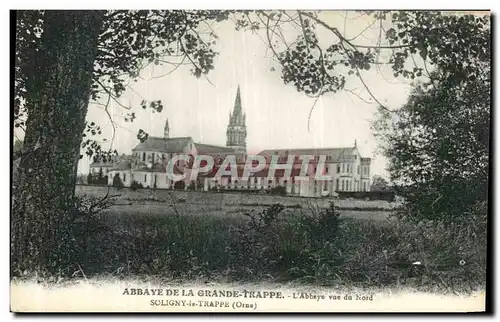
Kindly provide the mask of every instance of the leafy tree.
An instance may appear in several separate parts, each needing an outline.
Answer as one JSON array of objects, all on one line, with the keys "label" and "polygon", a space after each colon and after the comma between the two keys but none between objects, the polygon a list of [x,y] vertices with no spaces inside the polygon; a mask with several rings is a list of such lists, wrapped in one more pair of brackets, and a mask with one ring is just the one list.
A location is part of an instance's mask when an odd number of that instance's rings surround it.
[{"label": "leafy tree", "polygon": [[376,191],[378,192],[383,191],[390,191],[391,189],[387,180],[380,176],[374,176],[373,181],[370,187],[370,191]]},{"label": "leafy tree", "polygon": [[[429,73],[428,80],[417,83],[407,103],[400,109],[392,112],[381,110],[379,120],[374,127],[383,145],[383,150],[390,162],[389,170],[392,178],[398,185],[407,202],[409,216],[418,220],[422,218],[439,218],[447,220],[461,218],[476,202],[487,200],[491,101],[490,38],[489,20],[480,17],[466,16],[437,16],[436,24],[415,26],[412,35],[420,36],[422,45],[417,47],[422,57],[434,63],[434,70]],[[400,35],[391,33],[391,37],[396,38]]]},{"label": "leafy tree", "polygon": [[47,11],[44,16],[44,30],[40,42],[39,50],[33,53],[36,58],[31,64],[33,71],[26,79],[26,92],[24,97],[29,108],[24,144],[31,151],[22,156],[18,171],[18,183],[14,187],[13,214],[11,223],[12,259],[14,272],[18,274],[30,271],[46,272],[66,264],[70,253],[69,249],[72,239],[70,230],[72,219],[71,209],[74,204],[74,195],[76,176],[76,166],[79,156],[79,149],[85,124],[85,117],[89,100],[92,81],[93,63],[97,54],[97,42],[103,19],[103,13],[98,11]]},{"label": "leafy tree", "polygon": [[408,102],[403,108],[386,119],[390,124],[389,131],[386,127],[383,135],[386,145],[384,151],[390,161],[390,174],[399,185],[408,204],[410,214],[417,219],[425,217],[451,219],[462,216],[466,210],[479,201],[487,200],[488,190],[490,105],[490,88],[489,71],[478,70],[473,81],[467,79],[460,83],[455,79],[439,81],[433,86],[420,85],[415,89]]},{"label": "leafy tree", "polygon": [[[70,228],[73,219],[74,194],[77,164],[81,145],[89,156],[108,157],[117,151],[101,151],[100,145],[86,137],[101,134],[99,125],[94,122],[86,123],[85,119],[90,98],[101,103],[106,112],[111,100],[116,100],[122,94],[129,79],[136,77],[145,63],[159,64],[166,57],[177,59],[179,64],[187,60],[193,67],[193,74],[199,77],[212,69],[215,53],[212,49],[214,36],[202,38],[195,30],[197,25],[208,20],[227,16],[226,12],[212,11],[185,12],[181,11],[22,11],[16,13],[16,58],[14,92],[14,126],[25,129],[24,143],[25,147],[19,169],[20,176],[14,190],[14,198],[12,228],[12,268],[16,275],[27,271],[56,272],[61,267],[70,267],[72,260],[70,254],[72,238]],[[160,101],[142,102],[141,107],[160,112],[163,107]],[[137,137],[142,140],[148,135],[142,131]]]}]

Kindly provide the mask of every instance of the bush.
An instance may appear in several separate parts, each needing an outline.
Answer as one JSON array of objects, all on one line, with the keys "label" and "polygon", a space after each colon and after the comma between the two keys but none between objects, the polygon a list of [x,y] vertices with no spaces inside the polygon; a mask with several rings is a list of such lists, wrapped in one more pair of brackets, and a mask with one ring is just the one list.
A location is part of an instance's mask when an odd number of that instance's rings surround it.
[{"label": "bush", "polygon": [[273,194],[285,196],[287,194],[285,186],[278,186],[271,188],[269,191],[270,194]]},{"label": "bush", "polygon": [[173,186],[173,189],[176,190],[184,190],[185,188],[185,182],[183,181],[176,181]]},{"label": "bush", "polygon": [[139,275],[164,275],[183,278],[216,277],[254,281],[272,277],[275,281],[294,280],[320,284],[350,286],[359,283],[366,287],[407,285],[427,290],[471,290],[485,285],[486,253],[487,204],[478,204],[464,213],[464,222],[452,223],[424,220],[419,223],[406,219],[381,222],[363,221],[342,217],[332,202],[329,207],[307,211],[287,208],[279,204],[272,205],[262,210],[245,213],[244,218],[186,215],[179,212],[174,203],[175,216],[143,215],[137,216],[133,213],[117,213],[108,212],[95,216],[97,207],[90,211],[88,206],[82,213],[92,213],[77,229],[74,258],[88,275],[105,273]]},{"label": "bush", "polygon": [[120,189],[124,187],[124,185],[118,173],[116,173],[113,179],[112,186],[117,188]]},{"label": "bush", "polygon": [[137,182],[138,181],[133,181],[131,184],[130,188],[134,191],[138,189],[142,189],[144,188],[142,184]]}]

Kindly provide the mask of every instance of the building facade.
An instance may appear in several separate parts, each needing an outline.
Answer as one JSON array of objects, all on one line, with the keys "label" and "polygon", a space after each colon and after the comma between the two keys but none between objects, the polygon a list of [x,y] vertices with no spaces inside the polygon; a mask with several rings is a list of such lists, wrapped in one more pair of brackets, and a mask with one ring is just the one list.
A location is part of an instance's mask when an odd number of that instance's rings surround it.
[{"label": "building facade", "polygon": [[[146,188],[170,189],[223,190],[268,190],[278,187],[285,189],[287,194],[308,197],[334,196],[338,191],[370,191],[370,167],[371,159],[360,155],[356,142],[352,147],[291,149],[273,149],[263,150],[258,154],[266,160],[264,169],[252,174],[247,179],[242,176],[248,156],[246,152],[246,139],[247,135],[245,115],[242,108],[240,89],[238,86],[233,110],[230,114],[226,135],[226,147],[197,143],[190,137],[170,137],[170,126],[167,118],[163,137],[149,137],[132,149],[132,154],[118,158],[107,164],[95,162],[89,167],[92,174],[101,171],[108,175],[108,184],[112,185],[114,176],[119,176],[125,187],[129,187],[135,182]],[[196,155],[210,155],[214,161],[213,170],[207,173],[192,174],[199,172],[193,162]],[[227,156],[235,156],[238,177],[225,176],[216,176],[218,169],[223,165]],[[290,176],[285,176],[285,170],[277,170],[270,174],[270,163],[285,164],[293,164]],[[303,156],[311,156],[306,172],[307,181],[297,179],[301,174]],[[172,169],[168,169],[169,161],[179,155],[187,155],[190,159],[177,161]],[[185,180],[175,181],[166,173],[184,174]],[[322,175],[329,176],[330,180],[316,180],[315,175],[319,170]]]}]

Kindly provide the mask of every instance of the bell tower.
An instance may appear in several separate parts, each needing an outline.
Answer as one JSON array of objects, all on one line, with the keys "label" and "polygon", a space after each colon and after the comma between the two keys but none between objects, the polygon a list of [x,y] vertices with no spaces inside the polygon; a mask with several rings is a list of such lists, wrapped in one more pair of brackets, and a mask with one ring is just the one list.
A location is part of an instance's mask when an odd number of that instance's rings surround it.
[{"label": "bell tower", "polygon": [[246,128],[245,115],[242,111],[240,89],[239,85],[238,87],[236,97],[234,105],[233,112],[229,114],[229,122],[226,133],[227,137],[226,146],[232,148],[239,153],[246,153],[246,134],[247,136]]}]

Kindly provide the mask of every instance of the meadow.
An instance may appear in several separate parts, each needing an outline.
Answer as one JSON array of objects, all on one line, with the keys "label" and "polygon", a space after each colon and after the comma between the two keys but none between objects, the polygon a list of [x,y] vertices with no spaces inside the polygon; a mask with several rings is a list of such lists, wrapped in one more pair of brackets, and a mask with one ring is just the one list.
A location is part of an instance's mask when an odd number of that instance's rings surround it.
[{"label": "meadow", "polygon": [[[107,274],[113,278],[128,279],[140,277],[188,280],[199,279],[228,282],[244,282],[303,283],[309,285],[343,285],[347,287],[412,287],[420,290],[473,291],[485,286],[486,266],[486,205],[480,205],[459,223],[444,223],[436,221],[424,221],[416,222],[391,218],[400,206],[383,201],[315,199],[279,196],[175,191],[122,189],[109,191],[114,200],[87,216],[74,228],[79,244],[74,255],[78,264],[75,274],[89,277]],[[77,187],[77,195],[94,201],[106,194],[107,187]]]},{"label": "meadow", "polygon": [[[380,200],[365,200],[322,198],[305,198],[301,197],[227,192],[222,193],[208,192],[143,189],[138,190],[109,188],[109,194],[116,197],[116,201],[107,212],[127,215],[132,214],[143,216],[170,216],[174,214],[174,209],[184,215],[236,217],[250,211],[260,211],[275,204],[280,204],[289,210],[295,210],[299,212],[308,212],[329,206],[329,202],[335,202],[336,207],[342,211],[342,216],[380,221],[388,219],[389,215],[402,205]],[[88,186],[77,186],[77,195],[83,196],[100,197],[104,196],[108,191],[108,187]]]}]

